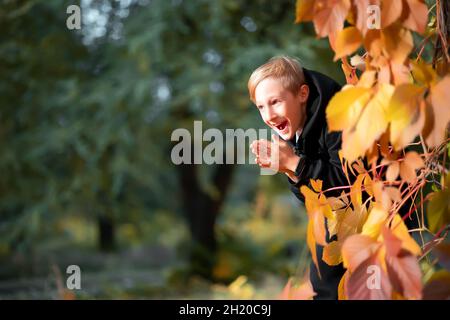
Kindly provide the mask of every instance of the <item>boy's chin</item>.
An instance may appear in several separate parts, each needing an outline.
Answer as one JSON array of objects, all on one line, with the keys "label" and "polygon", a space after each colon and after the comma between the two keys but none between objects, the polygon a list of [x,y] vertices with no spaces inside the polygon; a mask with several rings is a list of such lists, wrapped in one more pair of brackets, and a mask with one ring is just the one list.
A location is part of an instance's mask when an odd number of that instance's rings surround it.
[{"label": "boy's chin", "polygon": [[295,134],[293,134],[293,133],[289,131],[290,132],[282,133],[278,132],[278,134],[283,140],[287,141],[292,139]]}]

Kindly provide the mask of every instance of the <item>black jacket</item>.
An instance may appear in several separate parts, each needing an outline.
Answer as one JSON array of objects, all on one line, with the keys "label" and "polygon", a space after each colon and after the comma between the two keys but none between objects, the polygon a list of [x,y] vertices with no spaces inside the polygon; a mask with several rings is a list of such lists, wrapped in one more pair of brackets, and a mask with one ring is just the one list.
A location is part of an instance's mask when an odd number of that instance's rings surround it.
[{"label": "black jacket", "polygon": [[[297,142],[295,137],[289,142],[295,149],[296,154],[301,157],[295,173],[299,180],[298,184],[288,179],[291,190],[300,201],[304,202],[304,198],[299,189],[303,185],[310,185],[310,179],[322,179],[322,190],[338,186],[344,186],[349,184],[342,170],[338,152],[341,147],[341,132],[328,132],[325,113],[326,106],[335,93],[341,90],[341,86],[332,79],[320,73],[304,69],[305,80],[309,87],[309,97],[307,101],[306,121],[301,134]],[[318,262],[322,278],[320,279],[315,265],[311,262],[310,271],[310,279],[314,289],[317,294],[315,299],[337,299],[337,290],[339,282],[345,270],[341,264],[337,266],[328,266],[322,259],[323,246],[316,245]],[[343,190],[327,193],[327,196],[338,196]],[[329,243],[336,238],[330,239],[327,231],[326,239]]]}]

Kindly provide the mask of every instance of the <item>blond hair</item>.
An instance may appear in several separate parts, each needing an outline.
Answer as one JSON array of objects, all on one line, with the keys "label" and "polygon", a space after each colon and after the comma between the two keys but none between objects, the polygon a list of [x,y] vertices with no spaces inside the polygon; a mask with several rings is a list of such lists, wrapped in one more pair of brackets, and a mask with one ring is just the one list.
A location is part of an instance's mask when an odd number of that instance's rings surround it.
[{"label": "blond hair", "polygon": [[250,99],[255,103],[255,90],[258,84],[263,80],[270,77],[281,80],[283,87],[295,94],[298,92],[300,86],[305,83],[303,69],[299,60],[288,56],[277,56],[270,59],[270,60],[256,69],[251,75],[248,81],[248,88]]}]

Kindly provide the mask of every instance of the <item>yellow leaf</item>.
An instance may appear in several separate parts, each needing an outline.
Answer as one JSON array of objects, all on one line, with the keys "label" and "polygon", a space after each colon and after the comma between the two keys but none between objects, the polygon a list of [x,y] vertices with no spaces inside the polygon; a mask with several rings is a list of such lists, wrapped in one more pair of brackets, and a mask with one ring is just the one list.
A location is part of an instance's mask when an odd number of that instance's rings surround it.
[{"label": "yellow leaf", "polygon": [[360,118],[357,123],[356,130],[360,139],[360,145],[364,151],[365,151],[371,147],[375,140],[377,140],[386,129],[388,124],[386,111],[388,107],[388,103],[391,98],[394,91],[395,87],[389,84],[381,84],[378,90],[372,99],[367,104],[362,113]]},{"label": "yellow leaf", "polygon": [[359,174],[351,189],[350,197],[354,208],[356,210],[360,208],[362,204],[362,183],[365,176],[364,174]]},{"label": "yellow leaf", "polygon": [[338,300],[346,300],[345,289],[345,283],[348,272],[347,270],[342,277],[339,283],[338,288]]},{"label": "yellow leaf", "polygon": [[371,211],[369,211],[368,217],[363,227],[361,234],[369,236],[373,238],[373,239],[377,239],[380,234],[381,228],[384,225],[388,215],[387,211],[379,204],[375,204]]},{"label": "yellow leaf", "polygon": [[421,254],[421,248],[411,236],[404,222],[399,214],[395,214],[394,218],[392,220],[391,224],[393,228],[392,231],[394,235],[402,241],[402,248],[408,251],[417,256]]},{"label": "yellow leaf", "polygon": [[340,58],[351,54],[361,46],[362,42],[362,37],[360,31],[356,27],[350,26],[340,31],[337,36],[335,43],[335,51],[334,62]]},{"label": "yellow leaf", "polygon": [[[425,89],[412,84],[403,84],[396,87],[388,105],[387,112],[387,117],[390,124],[390,140],[396,150],[400,150],[406,146],[406,142],[402,138],[403,131],[414,122],[419,106],[419,101]],[[408,143],[412,141],[407,141]]]},{"label": "yellow leaf", "polygon": [[355,125],[363,108],[369,99],[371,94],[371,90],[367,88],[350,86],[350,85],[343,88],[343,90],[335,94],[330,101],[326,109],[326,114],[329,131],[336,131],[347,130]]},{"label": "yellow leaf", "polygon": [[412,73],[414,77],[415,81],[422,85],[429,86],[430,84],[434,84],[437,80],[437,75],[431,64],[428,64],[421,60],[417,61],[412,60],[414,61],[411,61],[412,67]]},{"label": "yellow leaf", "polygon": [[313,222],[309,219],[307,230],[307,243],[310,250],[312,259],[315,265],[319,275],[320,278],[321,276],[321,275],[318,263],[316,249],[316,240],[315,242],[313,227],[314,229]]},{"label": "yellow leaf", "polygon": [[375,82],[376,76],[376,71],[370,70],[366,71],[361,75],[361,76],[357,85],[358,87],[371,88]]}]

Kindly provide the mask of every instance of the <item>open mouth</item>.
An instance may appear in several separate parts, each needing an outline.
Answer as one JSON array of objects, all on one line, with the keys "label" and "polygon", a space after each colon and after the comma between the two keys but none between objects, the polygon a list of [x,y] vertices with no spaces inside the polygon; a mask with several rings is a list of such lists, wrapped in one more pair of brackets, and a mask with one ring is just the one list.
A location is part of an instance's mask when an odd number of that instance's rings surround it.
[{"label": "open mouth", "polygon": [[284,121],[278,125],[276,125],[276,128],[280,131],[282,131],[287,127],[288,121]]}]

